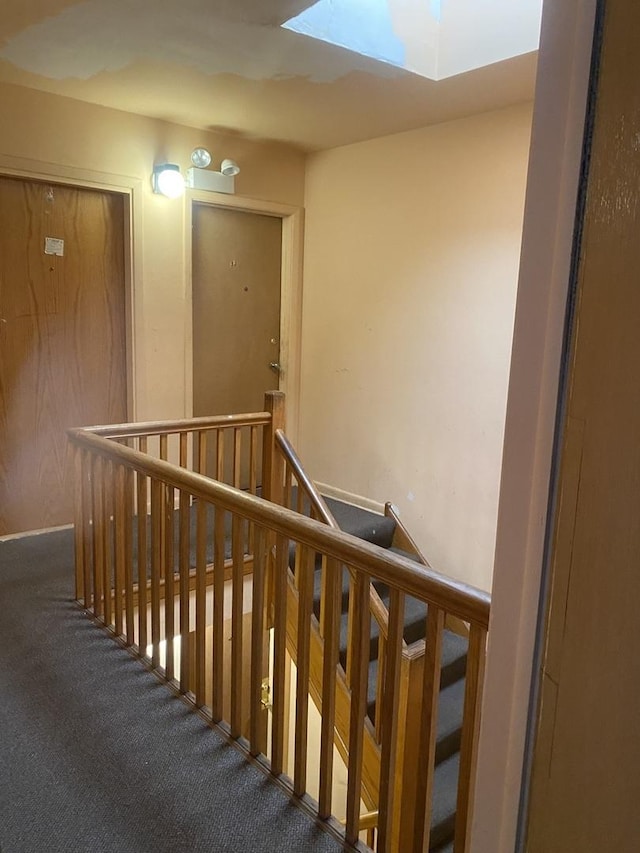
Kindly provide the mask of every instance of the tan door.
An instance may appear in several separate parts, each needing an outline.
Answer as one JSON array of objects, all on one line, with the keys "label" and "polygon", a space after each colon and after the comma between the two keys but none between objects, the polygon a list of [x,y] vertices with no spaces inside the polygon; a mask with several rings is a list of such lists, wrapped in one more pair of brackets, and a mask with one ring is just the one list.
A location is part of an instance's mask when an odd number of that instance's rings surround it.
[{"label": "tan door", "polygon": [[262,411],[264,392],[279,387],[278,371],[269,365],[279,363],[282,222],[280,218],[195,204],[193,211],[193,408],[194,416]]},{"label": "tan door", "polygon": [[116,194],[0,177],[0,534],[43,528],[72,521],[72,491],[67,469],[66,427],[124,420],[126,413],[125,299],[124,270],[124,198]]}]

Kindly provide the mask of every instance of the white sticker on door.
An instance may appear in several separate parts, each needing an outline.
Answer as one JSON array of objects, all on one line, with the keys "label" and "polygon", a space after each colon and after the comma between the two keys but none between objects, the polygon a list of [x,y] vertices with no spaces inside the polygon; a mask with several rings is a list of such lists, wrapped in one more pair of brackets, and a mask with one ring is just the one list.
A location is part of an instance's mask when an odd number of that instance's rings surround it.
[{"label": "white sticker on door", "polygon": [[47,237],[45,239],[45,254],[49,255],[64,256],[64,240],[59,238]]}]

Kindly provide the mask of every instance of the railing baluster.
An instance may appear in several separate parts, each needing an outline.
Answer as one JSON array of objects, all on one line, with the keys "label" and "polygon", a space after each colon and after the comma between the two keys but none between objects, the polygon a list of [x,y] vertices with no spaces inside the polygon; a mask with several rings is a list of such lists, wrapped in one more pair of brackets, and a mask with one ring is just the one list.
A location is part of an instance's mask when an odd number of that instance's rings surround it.
[{"label": "railing baluster", "polygon": [[288,508],[292,508],[292,472],[288,463],[285,464],[284,468],[285,472],[283,498],[283,505]]},{"label": "railing baluster", "polygon": [[161,536],[162,498],[163,484],[152,477],[151,484],[151,632],[152,650],[151,661],[154,668],[158,667],[160,663],[160,643],[161,637],[160,614]]},{"label": "railing baluster", "polygon": [[431,823],[433,784],[437,730],[437,720],[444,622],[445,612],[432,604],[427,611],[422,702],[420,717],[420,730],[418,738],[418,753],[420,757],[417,770],[414,829],[414,853],[421,853],[428,848]]},{"label": "railing baluster", "polygon": [[235,488],[240,488],[241,484],[241,473],[242,451],[242,428],[236,427],[233,431],[234,436],[233,459],[233,484]]},{"label": "railing baluster", "polygon": [[[148,505],[149,495],[146,475],[136,472],[137,484],[137,564],[138,598],[138,644],[141,655],[145,658],[148,641],[148,537]],[[147,454],[147,436],[138,436],[138,449],[140,453]]]},{"label": "railing baluster", "polygon": [[[249,433],[249,473],[248,488],[250,493],[255,495],[257,491],[257,427],[251,426]],[[248,552],[253,555],[255,550],[254,535],[254,525],[249,523],[248,548]]]},{"label": "railing baluster", "polygon": [[232,592],[231,659],[231,703],[230,718],[231,736],[237,739],[242,733],[242,717],[243,705],[242,701],[243,639],[243,621],[244,541],[243,534],[244,520],[234,514],[232,519]]},{"label": "railing baluster", "polygon": [[328,558],[324,555],[321,556],[321,566],[320,571],[321,575],[320,582],[320,601],[319,624],[319,630],[320,636],[324,638],[324,628],[326,619],[327,593],[327,562]]},{"label": "railing baluster", "polygon": [[[400,681],[402,661],[404,614],[404,594],[392,586],[390,590],[389,613],[389,633],[386,648],[386,660],[383,692],[378,697],[376,703],[376,723],[380,720],[381,757],[378,838],[378,853],[389,853],[394,832],[393,824],[395,797],[400,693]],[[379,682],[383,680],[379,670],[378,675]]]},{"label": "railing baluster", "polygon": [[166,564],[165,575],[165,589],[164,602],[165,612],[166,676],[168,680],[173,680],[175,672],[174,651],[174,636],[175,630],[174,621],[175,599],[175,574],[174,537],[175,491],[173,487],[167,485],[165,496],[165,543],[164,552]]},{"label": "railing baluster", "polygon": [[307,771],[308,715],[310,651],[310,636],[313,590],[313,573],[314,553],[309,547],[303,547],[299,564],[298,595],[297,654],[295,737],[294,770],[294,794],[301,796],[306,792]]},{"label": "railing baluster", "polygon": [[92,556],[91,549],[91,490],[90,475],[91,457],[87,451],[82,451],[81,456],[81,484],[82,502],[84,507],[83,518],[82,543],[83,593],[83,604],[86,609],[91,609],[93,602],[93,593],[91,579]]},{"label": "railing baluster", "polygon": [[266,713],[262,704],[262,683],[265,672],[265,650],[264,639],[266,552],[265,546],[266,534],[263,527],[255,527],[255,548],[253,570],[252,609],[251,658],[251,717],[250,748],[251,754],[256,755],[266,752],[265,734],[266,734],[265,718]]},{"label": "railing baluster", "polygon": [[148,640],[147,624],[148,618],[147,576],[147,565],[148,561],[147,548],[148,541],[147,534],[147,505],[148,499],[147,476],[137,471],[137,570],[138,592],[138,644],[141,655],[145,657]]},{"label": "railing baluster", "polygon": [[326,559],[324,568],[325,576],[324,594],[326,598],[323,626],[324,639],[323,656],[321,738],[319,786],[319,816],[324,819],[330,816],[332,811],[333,758],[337,667],[339,656],[339,627],[342,565],[333,559]]},{"label": "railing baluster", "polygon": [[203,431],[198,431],[197,435],[198,439],[197,446],[197,463],[196,471],[206,475],[207,471],[207,432]]},{"label": "railing baluster", "polygon": [[179,494],[179,597],[180,633],[180,692],[184,694],[192,688],[190,684],[190,587],[189,581],[190,565],[190,525],[191,497],[187,491],[181,490]]},{"label": "railing baluster", "polygon": [[386,677],[387,655],[387,642],[382,632],[380,630],[378,640],[378,663],[376,689],[375,717],[374,721],[376,741],[379,745],[382,741],[382,713],[383,691]]},{"label": "railing baluster", "polygon": [[[160,571],[161,587],[164,580],[166,584],[166,577],[167,557],[165,549],[166,535],[166,514],[163,507],[161,514],[160,529]],[[164,461],[168,459],[168,435],[163,433],[159,437],[159,458]],[[163,496],[166,490],[163,486]]]},{"label": "railing baluster", "polygon": [[214,520],[214,558],[213,601],[213,642],[212,665],[212,716],[215,723],[224,718],[224,597],[225,571],[225,512],[220,506],[216,506]]},{"label": "railing baluster", "polygon": [[85,600],[84,563],[84,515],[86,511],[86,505],[84,501],[83,472],[82,458],[84,451],[76,445],[73,450],[74,484],[74,530],[75,552],[75,597],[77,601]]},{"label": "railing baluster", "polygon": [[476,771],[481,705],[485,666],[486,644],[486,630],[473,623],[470,628],[466,675],[463,723],[461,741],[454,847],[454,853],[465,853],[469,848],[469,837],[473,807],[473,787]]},{"label": "railing baluster", "polygon": [[125,596],[126,638],[127,645],[133,646],[135,642],[134,605],[133,550],[133,470],[123,467],[124,517],[123,543],[124,547],[124,574]]},{"label": "railing baluster", "polygon": [[351,696],[349,735],[348,776],[346,814],[346,839],[348,843],[356,844],[359,833],[359,817],[362,792],[362,776],[364,729],[367,706],[367,692],[368,678],[370,617],[369,612],[369,599],[370,577],[357,571],[353,587],[353,599],[350,603],[353,608],[353,637],[354,647],[352,661]]},{"label": "railing baluster", "polygon": [[114,509],[115,515],[114,521],[115,525],[115,589],[114,594],[115,628],[116,636],[120,637],[123,633],[123,601],[125,581],[125,562],[126,552],[125,529],[125,467],[119,464],[114,470],[115,478]]},{"label": "railing baluster", "polygon": [[346,666],[345,672],[347,683],[350,687],[352,682],[353,656],[355,645],[354,636],[356,628],[354,621],[354,608],[355,586],[354,578],[350,574],[349,581],[348,603],[347,620],[347,643]]},{"label": "railing baluster", "polygon": [[287,693],[286,678],[287,674],[286,657],[287,601],[287,582],[289,539],[277,534],[274,575],[274,643],[272,699],[272,754],[271,758],[272,772],[277,776],[285,771],[284,758],[286,749],[285,740],[285,717],[290,712],[285,700]]},{"label": "railing baluster", "polygon": [[195,701],[197,706],[202,708],[206,703],[206,579],[207,503],[202,500],[196,500],[196,636],[195,665],[196,669],[195,684]]},{"label": "railing baluster", "polygon": [[104,600],[105,596],[104,579],[104,517],[103,494],[103,458],[96,455],[93,459],[92,472],[92,495],[93,509],[92,513],[93,519],[93,587],[94,591],[93,604],[93,612],[96,617],[104,621]]},{"label": "railing baluster", "polygon": [[257,494],[257,482],[258,474],[257,470],[258,458],[258,426],[251,426],[250,431],[250,460],[249,489],[252,494]]},{"label": "railing baluster", "polygon": [[180,433],[179,444],[179,463],[180,467],[186,469],[188,465],[188,434],[184,432]]},{"label": "railing baluster", "polygon": [[224,429],[220,428],[217,431],[216,454],[216,465],[215,478],[220,482],[224,482],[225,476],[224,477],[225,459],[225,433]]},{"label": "railing baluster", "polygon": [[103,467],[103,496],[104,518],[104,566],[103,585],[105,593],[104,604],[104,621],[107,626],[112,625],[113,607],[113,601],[112,597],[115,587],[115,568],[113,526],[115,522],[114,514],[114,467],[111,461],[105,460]]}]

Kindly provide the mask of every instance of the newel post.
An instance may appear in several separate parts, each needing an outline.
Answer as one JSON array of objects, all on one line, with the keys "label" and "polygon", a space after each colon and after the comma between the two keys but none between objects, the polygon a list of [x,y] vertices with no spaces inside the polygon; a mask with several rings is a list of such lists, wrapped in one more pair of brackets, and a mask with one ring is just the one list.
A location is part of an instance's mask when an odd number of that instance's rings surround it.
[{"label": "newel post", "polygon": [[275,434],[278,429],[285,430],[285,394],[280,391],[267,391],[264,400],[265,410],[270,416],[270,422],[264,427],[263,440],[263,457],[262,498],[281,505],[283,501],[284,467],[284,460],[281,454],[277,452]]},{"label": "newel post", "polygon": [[[275,435],[277,430],[285,428],[285,394],[280,391],[269,391],[265,393],[264,404],[265,411],[270,414],[270,422],[264,427],[263,439],[262,497],[267,500],[282,505],[284,500],[284,458],[277,448]],[[275,580],[275,537],[273,533],[269,533],[267,537],[267,552],[269,556],[266,562],[265,605],[265,630],[271,628],[274,624]]]}]

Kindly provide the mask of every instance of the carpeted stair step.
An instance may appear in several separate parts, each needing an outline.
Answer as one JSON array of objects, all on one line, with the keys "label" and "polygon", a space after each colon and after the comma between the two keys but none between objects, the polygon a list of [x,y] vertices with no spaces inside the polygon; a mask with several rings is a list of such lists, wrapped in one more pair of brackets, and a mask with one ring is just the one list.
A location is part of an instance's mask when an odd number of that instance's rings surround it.
[{"label": "carpeted stair step", "polygon": [[465,678],[456,681],[440,691],[439,700],[435,763],[439,764],[460,750],[464,706]]},{"label": "carpeted stair step", "polygon": [[[461,678],[448,685],[440,690],[437,729],[436,764],[448,758],[460,748],[460,743],[464,704],[465,679]],[[367,699],[367,711],[371,721],[375,720],[377,673],[378,673],[378,660],[372,660],[369,666],[369,677]]]},{"label": "carpeted stair step", "polygon": [[[319,565],[317,565],[314,575],[313,610],[315,615],[319,620],[320,612],[320,607],[322,583],[321,560]],[[350,587],[350,574],[348,570],[344,569],[342,573],[342,601],[341,612],[345,612],[348,608],[349,593]]]},{"label": "carpeted stair step", "polygon": [[325,501],[341,530],[359,538],[370,542],[384,548],[390,548],[395,530],[395,522],[392,518],[325,496]]},{"label": "carpeted stair step", "polygon": [[[391,518],[333,498],[323,496],[327,506],[341,530],[362,539],[386,548],[391,546],[395,529],[395,521]],[[310,515],[310,506],[307,498],[303,497],[301,509],[303,515]],[[293,486],[291,492],[291,505],[294,509],[297,505],[297,486]]]},{"label": "carpeted stair step", "polygon": [[[427,606],[422,602],[412,597],[405,597],[403,638],[409,646],[425,637]],[[341,621],[340,648],[342,666],[346,660],[346,655],[348,631],[348,622],[345,610],[348,599],[348,578],[347,582],[347,600],[343,586],[343,613]],[[380,629],[377,621],[372,616],[370,634],[370,660],[378,657],[378,650]],[[385,587],[381,598],[386,607],[389,608],[389,596]]]},{"label": "carpeted stair step", "polygon": [[[466,666],[467,640],[446,629],[443,633],[441,665],[440,689],[443,690],[461,680],[465,678]],[[375,657],[369,664],[368,705],[375,707],[375,701],[378,670],[378,661]]]},{"label": "carpeted stair step", "polygon": [[[458,752],[460,748],[464,703],[465,679],[461,679],[440,691],[437,726],[435,763],[439,764]],[[374,721],[375,707],[375,685],[372,696],[371,681],[368,693],[368,716]]]}]

